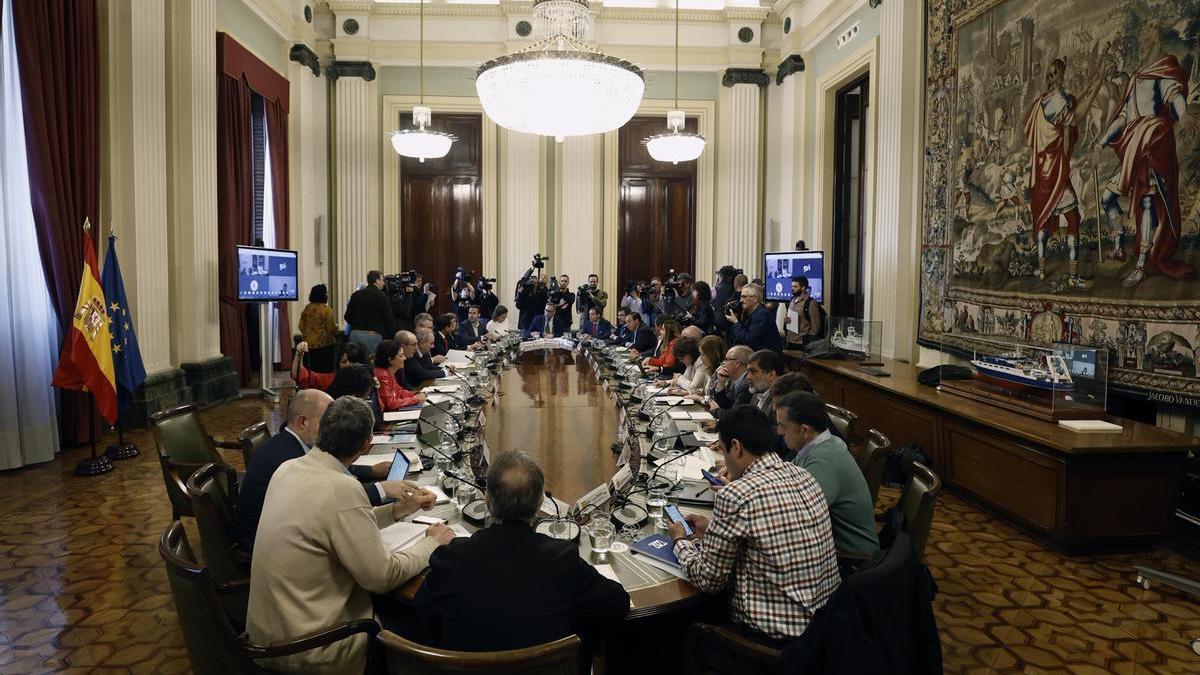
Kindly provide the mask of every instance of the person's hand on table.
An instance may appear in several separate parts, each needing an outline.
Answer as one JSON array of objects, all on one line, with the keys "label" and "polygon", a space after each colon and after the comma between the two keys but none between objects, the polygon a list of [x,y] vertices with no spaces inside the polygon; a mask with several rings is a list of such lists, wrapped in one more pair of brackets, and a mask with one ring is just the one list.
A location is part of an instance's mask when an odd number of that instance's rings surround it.
[{"label": "person's hand on table", "polygon": [[429,510],[436,503],[436,496],[433,492],[423,488],[409,481],[387,481],[382,483],[385,494],[396,500],[392,505],[394,518],[398,519],[411,514],[419,510]]},{"label": "person's hand on table", "polygon": [[435,539],[439,546],[449,544],[456,536],[453,530],[448,526],[444,524],[430,526],[426,531],[426,536]]},{"label": "person's hand on table", "polygon": [[427,399],[426,395],[423,393],[419,393],[415,395],[415,400],[419,403],[425,403]]},{"label": "person's hand on table", "polygon": [[[708,400],[705,404],[707,408],[710,412],[720,409],[720,405],[716,402],[712,400]],[[715,421],[713,421],[713,426],[715,430]]]},{"label": "person's hand on table", "polygon": [[446,355],[437,355],[432,357],[432,361],[435,365],[439,365],[443,363],[446,359]]},{"label": "person's hand on table", "polygon": [[392,463],[390,460],[377,463],[371,466],[371,476],[378,479],[386,479],[390,472]]},{"label": "person's hand on table", "polygon": [[675,386],[670,386],[667,391],[668,394],[674,396],[689,396],[688,390]]},{"label": "person's hand on table", "polygon": [[714,432],[716,429],[716,420],[699,420],[698,423],[701,429],[706,432]]}]

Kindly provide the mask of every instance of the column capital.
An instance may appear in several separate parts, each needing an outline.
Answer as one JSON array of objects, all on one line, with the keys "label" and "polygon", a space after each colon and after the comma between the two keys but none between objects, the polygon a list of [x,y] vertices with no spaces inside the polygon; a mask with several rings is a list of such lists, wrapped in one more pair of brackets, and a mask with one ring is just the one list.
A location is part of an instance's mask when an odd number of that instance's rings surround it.
[{"label": "column capital", "polygon": [[289,53],[289,60],[299,63],[301,65],[310,69],[315,77],[320,77],[320,71],[319,60],[315,52],[305,44],[301,43],[297,43],[292,46]]},{"label": "column capital", "polygon": [[725,71],[722,78],[722,86],[731,88],[738,84],[751,84],[761,87],[767,86],[770,82],[770,78],[762,69],[744,68],[730,68]]},{"label": "column capital", "polygon": [[330,80],[335,81],[341,77],[359,77],[368,82],[375,80],[376,76],[376,72],[373,66],[370,62],[362,61],[335,61],[326,68],[326,75]]},{"label": "column capital", "polygon": [[805,63],[803,57],[799,54],[793,54],[788,56],[779,64],[776,74],[776,82],[777,86],[782,85],[783,81],[789,76],[797,72],[803,72],[805,69]]},{"label": "column capital", "polygon": [[869,4],[870,8],[874,9],[879,7],[882,3],[882,0],[869,0]]}]

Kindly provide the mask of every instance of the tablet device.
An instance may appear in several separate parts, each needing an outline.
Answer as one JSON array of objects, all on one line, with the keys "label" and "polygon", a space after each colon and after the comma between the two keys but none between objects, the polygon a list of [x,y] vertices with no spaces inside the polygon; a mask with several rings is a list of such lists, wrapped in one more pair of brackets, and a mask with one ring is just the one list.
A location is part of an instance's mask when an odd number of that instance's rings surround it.
[{"label": "tablet device", "polygon": [[409,470],[410,463],[402,451],[396,451],[387,479],[389,481],[399,481],[405,479]]}]

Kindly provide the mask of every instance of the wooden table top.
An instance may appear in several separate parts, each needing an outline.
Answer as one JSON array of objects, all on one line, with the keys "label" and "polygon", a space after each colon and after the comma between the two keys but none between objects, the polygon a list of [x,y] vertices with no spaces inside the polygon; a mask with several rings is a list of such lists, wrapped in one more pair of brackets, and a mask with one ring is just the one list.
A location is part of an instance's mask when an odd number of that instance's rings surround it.
[{"label": "wooden table top", "polygon": [[888,393],[903,397],[922,405],[939,409],[965,419],[1067,454],[1150,453],[1168,451],[1183,451],[1200,446],[1196,437],[1106,414],[1104,419],[1122,426],[1121,432],[1074,432],[1049,422],[950,393],[940,392],[936,388],[921,384],[916,380],[920,369],[910,364],[885,358],[883,368],[890,373],[891,377],[878,377],[859,371],[857,361],[810,359],[804,362],[812,367],[872,386]]},{"label": "wooden table top", "polygon": [[[484,437],[491,454],[520,449],[537,461],[545,474],[546,488],[557,498],[569,504],[612,477],[617,469],[617,456],[610,447],[616,439],[620,410],[585,356],[560,350],[522,353],[515,366],[505,368],[498,376],[495,396],[484,407],[485,420]],[[692,585],[654,567],[640,563],[629,552],[611,553],[598,561],[591,552],[587,534],[581,536],[581,556],[593,564],[608,563],[630,595],[632,605],[628,618],[640,618],[694,605],[702,601],[704,596]],[[428,513],[475,532],[478,528],[462,520],[453,504],[437,506]],[[422,574],[396,591],[401,599],[412,599],[424,578]],[[425,471],[417,483],[433,482],[433,471]],[[705,513],[704,509],[683,506],[680,510]],[[654,531],[651,524],[643,528],[644,535]],[[649,439],[644,439],[642,448],[649,449]]]}]

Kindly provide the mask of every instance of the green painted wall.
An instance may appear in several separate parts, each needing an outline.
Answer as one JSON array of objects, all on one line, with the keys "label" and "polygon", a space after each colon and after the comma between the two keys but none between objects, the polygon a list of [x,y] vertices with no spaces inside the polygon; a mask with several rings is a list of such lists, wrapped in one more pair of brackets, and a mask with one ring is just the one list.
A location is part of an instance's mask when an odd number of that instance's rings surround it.
[{"label": "green painted wall", "polygon": [[241,0],[216,0],[216,30],[227,33],[277,71],[286,77],[288,64],[287,53],[290,47],[272,28]]}]

